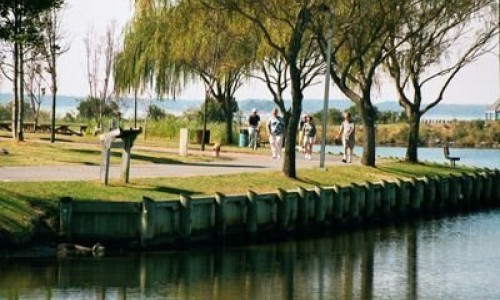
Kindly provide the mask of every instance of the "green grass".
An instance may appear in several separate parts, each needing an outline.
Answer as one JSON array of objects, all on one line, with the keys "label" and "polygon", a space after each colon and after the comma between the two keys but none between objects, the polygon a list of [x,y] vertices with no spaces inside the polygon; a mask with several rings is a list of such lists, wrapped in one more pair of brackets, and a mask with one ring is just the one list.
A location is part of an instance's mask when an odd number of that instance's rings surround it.
[{"label": "green grass", "polygon": [[218,192],[229,194],[244,193],[249,190],[260,192],[274,191],[278,188],[291,189],[299,187],[346,185],[355,182],[390,180],[397,178],[405,178],[448,174],[472,171],[467,168],[451,169],[445,166],[399,163],[380,164],[378,168],[351,165],[332,167],[325,171],[317,169],[299,169],[298,179],[288,179],[279,172],[259,173],[248,173],[213,176],[205,176],[182,178],[135,179],[129,184],[123,184],[113,180],[107,188],[97,182],[8,182],[0,183],[0,241],[2,233],[11,239],[24,236],[32,230],[34,222],[38,220],[45,220],[52,226],[56,225],[58,201],[61,197],[71,197],[77,201],[86,200],[105,201],[140,201],[145,196],[158,200],[167,200],[178,199],[180,193],[192,195],[210,195]]},{"label": "green grass", "polygon": [[[10,151],[8,155],[0,154],[0,167],[15,166],[54,165],[70,164],[99,165],[101,158],[101,149],[98,144],[78,143],[65,142],[52,144],[44,142],[34,141],[30,141],[18,143],[9,141],[0,141],[0,148],[4,148]],[[208,150],[205,156],[198,155],[194,156],[192,155],[185,158],[181,157],[175,153],[170,153],[158,151],[141,151],[136,149],[132,153],[131,164],[158,163],[170,164],[174,163],[203,162],[214,161],[215,159]],[[121,153],[120,149],[112,149],[111,164],[119,164],[121,161]]]}]

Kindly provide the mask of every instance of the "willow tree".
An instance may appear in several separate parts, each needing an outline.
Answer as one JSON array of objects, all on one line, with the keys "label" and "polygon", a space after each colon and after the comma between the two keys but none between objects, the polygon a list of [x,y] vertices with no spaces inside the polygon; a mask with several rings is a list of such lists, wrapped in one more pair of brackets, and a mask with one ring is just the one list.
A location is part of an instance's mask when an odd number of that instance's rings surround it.
[{"label": "willow tree", "polygon": [[235,93],[242,85],[247,70],[254,55],[255,45],[254,35],[249,34],[250,27],[248,22],[237,15],[228,15],[215,10],[208,9],[202,2],[194,0],[185,0],[178,3],[173,10],[171,20],[173,29],[171,38],[172,48],[172,55],[175,60],[188,67],[205,85],[205,101],[212,97],[220,104],[225,121],[225,139],[230,145],[233,141],[233,129],[234,109],[236,105]]},{"label": "willow tree", "polygon": [[212,9],[225,11],[229,14],[238,14],[253,24],[254,27],[267,45],[275,54],[278,58],[283,60],[286,64],[290,81],[290,86],[292,103],[290,109],[290,118],[286,128],[285,151],[283,166],[283,171],[285,175],[292,178],[296,178],[296,155],[295,150],[297,129],[302,109],[303,93],[303,76],[306,70],[301,61],[301,56],[310,44],[313,33],[311,25],[316,14],[324,14],[323,5],[320,5],[322,1],[302,1],[280,0],[273,1],[259,0],[199,0]]},{"label": "willow tree", "polygon": [[[497,1],[491,0],[472,0],[442,1],[429,0],[420,2],[412,13],[402,15],[400,26],[388,42],[388,48],[394,48],[397,43],[397,51],[391,51],[385,64],[393,80],[399,96],[399,103],[404,109],[409,121],[409,135],[406,156],[406,161],[418,163],[418,153],[420,120],[423,115],[441,102],[447,89],[460,70],[480,56],[490,52],[498,46],[498,39],[493,40],[499,34],[498,12]],[[431,95],[424,92],[425,87],[437,81],[440,85],[438,95]],[[401,42],[401,36],[409,36]]]},{"label": "willow tree", "polygon": [[171,48],[170,35],[171,28],[169,18],[171,8],[169,2],[159,2],[147,0],[137,0],[135,4],[134,17],[126,26],[123,46],[116,56],[114,64],[114,76],[115,92],[120,93],[134,93],[134,123],[137,128],[137,95],[151,89],[160,97],[177,94],[190,78],[188,70],[182,65],[173,60],[170,52]]},{"label": "willow tree", "polygon": [[159,95],[174,94],[180,90],[186,83],[199,79],[205,84],[205,98],[215,98],[220,104],[226,118],[226,141],[232,143],[233,108],[235,103],[234,93],[241,86],[247,63],[250,59],[252,48],[248,42],[244,26],[233,18],[222,17],[216,12],[208,12],[199,2],[186,0],[172,4],[167,1],[151,1],[143,0],[136,2],[136,9],[134,18],[129,27],[122,52],[118,56],[115,71],[118,77],[117,87],[121,90],[132,88],[137,89],[140,84],[146,82],[154,85]]}]

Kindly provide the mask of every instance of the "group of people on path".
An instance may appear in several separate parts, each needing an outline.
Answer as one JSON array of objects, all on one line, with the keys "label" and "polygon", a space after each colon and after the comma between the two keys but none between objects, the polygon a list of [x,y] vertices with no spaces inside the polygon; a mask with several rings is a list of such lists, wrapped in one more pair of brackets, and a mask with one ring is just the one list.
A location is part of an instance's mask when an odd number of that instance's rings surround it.
[{"label": "group of people on path", "polygon": [[[283,119],[280,115],[278,108],[273,108],[268,122],[266,128],[271,149],[272,159],[280,159],[285,130],[285,124]],[[299,148],[304,154],[305,159],[311,160],[313,146],[316,142],[317,129],[312,116],[308,114],[304,114],[299,123]],[[352,160],[353,151],[355,140],[355,125],[350,113],[346,112],[343,115],[344,119],[340,126],[337,139],[341,139],[344,151],[342,162],[351,164]],[[260,117],[257,113],[257,109],[253,109],[248,119],[249,147],[255,150],[258,144],[258,138],[260,121]]]}]

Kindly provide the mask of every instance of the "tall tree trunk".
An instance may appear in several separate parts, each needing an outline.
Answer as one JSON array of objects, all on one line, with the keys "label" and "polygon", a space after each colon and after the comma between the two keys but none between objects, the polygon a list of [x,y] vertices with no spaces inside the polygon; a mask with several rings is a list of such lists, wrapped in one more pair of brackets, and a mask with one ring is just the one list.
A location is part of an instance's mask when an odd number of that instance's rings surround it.
[{"label": "tall tree trunk", "polygon": [[14,50],[13,54],[14,58],[14,77],[13,92],[14,96],[12,108],[12,138],[17,141],[18,138],[18,120],[19,110],[18,112],[19,104],[19,54],[18,56],[19,50],[19,44],[16,40],[14,43]]},{"label": "tall tree trunk", "polygon": [[233,107],[232,103],[233,99],[230,95],[224,95],[222,99],[220,99],[221,101],[224,114],[225,127],[226,143],[229,145],[233,144]]},{"label": "tall tree trunk", "polygon": [[300,78],[300,72],[293,63],[290,66],[291,92],[292,100],[291,112],[286,130],[285,147],[285,152],[283,166],[283,171],[284,175],[290,178],[296,178],[296,153],[295,149],[296,145],[296,135],[302,109],[303,94],[301,89]]},{"label": "tall tree trunk", "polygon": [[225,113],[225,129],[226,141],[228,145],[234,144],[233,143],[233,116],[232,112],[228,112],[230,113]]},{"label": "tall tree trunk", "polygon": [[19,113],[18,122],[19,120],[18,131],[18,140],[20,141],[24,141],[24,117],[25,113],[24,90],[24,48],[22,44],[20,44],[18,50],[19,48],[19,75],[18,73],[19,79]]},{"label": "tall tree trunk", "polygon": [[367,101],[361,101],[357,106],[361,114],[364,125],[364,132],[365,130],[363,145],[363,154],[361,159],[361,163],[366,166],[375,167],[375,157],[376,151],[375,144],[376,138],[375,117],[375,113],[373,105],[371,103],[367,103]]},{"label": "tall tree trunk", "polygon": [[408,144],[406,152],[405,161],[413,163],[418,163],[418,153],[419,137],[420,121],[421,117],[420,113],[416,111],[413,111],[408,115],[409,119],[409,124],[410,128],[409,133]]}]

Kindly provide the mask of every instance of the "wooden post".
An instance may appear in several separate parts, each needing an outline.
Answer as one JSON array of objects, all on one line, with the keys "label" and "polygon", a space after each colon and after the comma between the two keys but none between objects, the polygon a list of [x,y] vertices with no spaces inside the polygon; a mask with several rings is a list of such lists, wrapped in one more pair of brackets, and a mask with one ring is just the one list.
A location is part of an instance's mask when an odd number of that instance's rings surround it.
[{"label": "wooden post", "polygon": [[352,184],[350,188],[350,197],[349,214],[352,219],[359,219],[360,204],[365,195],[364,194],[364,190],[363,192],[362,187],[356,184]]},{"label": "wooden post", "polygon": [[482,182],[482,187],[481,198],[486,207],[490,207],[491,205],[491,196],[492,184],[491,177],[487,172],[483,172],[479,174],[481,176]]},{"label": "wooden post", "polygon": [[459,203],[460,199],[462,196],[461,191],[461,187],[459,178],[457,176],[450,174],[449,183],[449,205],[454,209],[458,209],[459,207]]},{"label": "wooden post", "polygon": [[396,182],[396,186],[397,190],[396,195],[396,205],[399,216],[404,216],[407,214],[408,210],[409,204],[411,201],[411,192],[410,183],[407,181],[403,181],[405,180],[398,179]]},{"label": "wooden post", "polygon": [[247,194],[247,201],[248,199],[247,208],[247,214],[246,218],[247,228],[247,232],[251,235],[255,235],[257,232],[257,208],[256,197],[256,193],[252,191],[248,191]]},{"label": "wooden post", "polygon": [[315,187],[315,191],[317,196],[316,198],[315,207],[315,222],[318,224],[324,224],[325,222],[326,210],[326,201],[327,203],[326,195],[323,188],[319,187]]},{"label": "wooden post", "polygon": [[382,181],[381,203],[381,211],[382,215],[387,216],[391,215],[391,211],[392,207],[395,207],[395,184],[392,182]]},{"label": "wooden post", "polygon": [[179,148],[179,154],[184,157],[186,157],[188,154],[188,149],[189,133],[189,129],[187,128],[182,128],[180,129]]},{"label": "wooden post", "polygon": [[300,196],[298,200],[298,222],[299,226],[303,227],[303,228],[307,226],[309,222],[310,214],[310,204],[311,200],[314,196],[312,191],[307,190],[302,187],[299,187],[299,194]]},{"label": "wooden post", "polygon": [[155,235],[155,216],[156,212],[155,211],[156,206],[153,199],[144,196],[141,205],[141,244],[143,247],[147,247],[148,242],[154,239]]},{"label": "wooden post", "polygon": [[471,176],[465,173],[462,173],[460,178],[461,184],[461,189],[462,197],[460,200],[460,205],[462,209],[470,209],[472,195],[473,193],[473,184]]},{"label": "wooden post", "polygon": [[495,202],[496,206],[499,206],[500,204],[500,170],[498,169],[496,169],[493,174],[493,180],[492,184],[493,192],[493,196],[492,196]]},{"label": "wooden post", "polygon": [[72,204],[72,198],[68,197],[65,197],[61,198],[59,203],[60,219],[60,231],[65,238],[66,242],[71,242],[72,238],[72,211],[73,213]]},{"label": "wooden post", "polygon": [[105,185],[107,185],[109,181],[109,176],[110,156],[110,147],[107,146],[105,142],[101,142],[101,155],[100,176],[101,182]]},{"label": "wooden post", "polygon": [[123,149],[122,150],[122,157],[121,168],[120,177],[122,182],[125,183],[129,183],[130,173],[130,163],[131,153],[132,143],[130,135],[125,137],[123,137],[124,145]]},{"label": "wooden post", "polygon": [[182,194],[180,196],[180,234],[182,239],[188,240],[191,234],[192,229],[191,210],[191,199],[188,195]]},{"label": "wooden post", "polygon": [[435,180],[426,176],[423,178],[424,188],[424,206],[425,210],[429,213],[433,212],[436,194],[435,184]]},{"label": "wooden post", "polygon": [[142,129],[131,129],[127,130],[122,130],[121,137],[123,141],[122,159],[120,177],[122,182],[126,183],[130,183],[130,167],[131,151],[134,144],[136,138],[138,134],[142,132]]},{"label": "wooden post", "polygon": [[289,231],[291,227],[290,221],[291,217],[290,200],[288,197],[288,192],[282,189],[278,189],[278,198],[277,215],[277,219],[280,229],[284,231]]},{"label": "wooden post", "polygon": [[416,179],[412,179],[410,188],[411,192],[410,203],[410,209],[413,214],[416,214],[420,212],[421,206],[422,201],[423,203],[424,193],[424,183],[420,180]]},{"label": "wooden post", "polygon": [[481,207],[481,200],[482,182],[481,178],[478,173],[473,173],[471,177],[472,179],[472,190],[471,207],[475,209],[477,209]]},{"label": "wooden post", "polygon": [[335,192],[334,196],[333,211],[333,216],[334,220],[339,221],[341,221],[344,215],[344,195],[343,188],[338,186],[334,186],[334,190]]},{"label": "wooden post", "polygon": [[225,195],[221,193],[216,193],[215,195],[216,199],[215,216],[216,229],[216,233],[219,238],[221,238],[225,237],[226,233],[226,221],[225,210],[226,202]]},{"label": "wooden post", "polygon": [[375,211],[376,203],[375,192],[373,183],[369,182],[364,183],[366,187],[365,198],[365,217],[369,218],[373,217],[373,215]]}]

